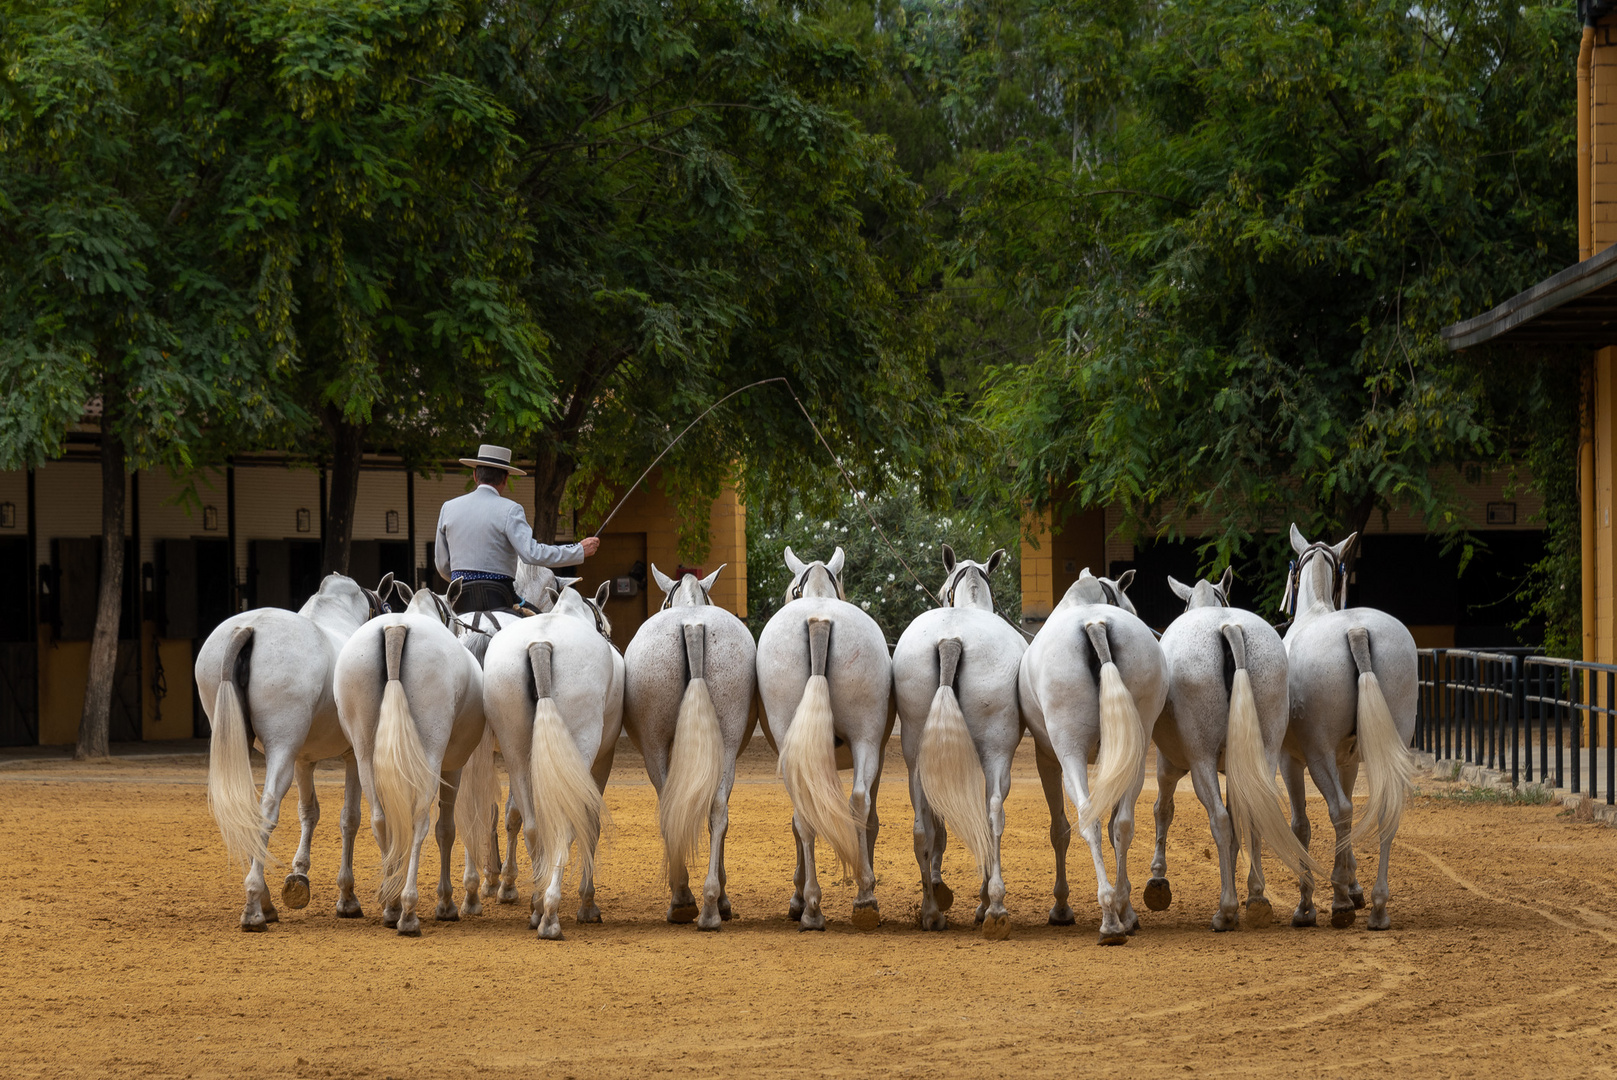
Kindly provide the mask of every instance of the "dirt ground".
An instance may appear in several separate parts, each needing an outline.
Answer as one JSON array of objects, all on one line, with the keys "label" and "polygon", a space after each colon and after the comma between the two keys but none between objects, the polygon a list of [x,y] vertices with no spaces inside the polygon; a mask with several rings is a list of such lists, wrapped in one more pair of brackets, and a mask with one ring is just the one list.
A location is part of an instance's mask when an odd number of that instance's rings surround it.
[{"label": "dirt ground", "polygon": [[[792,871],[788,803],[767,748],[756,739],[731,803],[729,878],[737,918],[716,935],[664,923],[653,793],[626,742],[607,798],[615,823],[601,863],[602,926],[577,926],[566,914],[564,943],[536,941],[521,906],[488,905],[485,915],[446,925],[427,921],[418,940],[383,929],[374,899],[360,921],[334,918],[340,771],[319,772],[324,818],[316,836],[312,902],[260,935],[237,929],[241,892],[204,806],[204,759],[195,756],[83,766],[61,761],[11,762],[0,768],[0,995],[0,1076],[595,1077],[678,1075],[1160,1076],[1169,1074],[1474,1076],[1608,1072],[1617,1035],[1617,831],[1573,820],[1558,807],[1467,802],[1428,778],[1394,847],[1392,932],[1288,927],[1212,934],[1218,876],[1205,816],[1185,783],[1168,854],[1176,899],[1123,948],[1097,948],[1093,876],[1082,843],[1072,846],[1074,928],[1045,926],[1052,876],[1045,811],[1026,744],[1008,806],[1004,858],[1014,930],[1006,942],[983,942],[971,924],[969,856],[952,849],[945,870],[959,897],[948,933],[921,933],[903,761],[894,740],[879,800],[878,893],[885,922],[868,934],[850,926],[852,885],[826,885],[827,932],[804,934],[784,918]],[[375,896],[377,854],[367,828],[357,846],[361,899]],[[1150,858],[1150,789],[1133,858],[1137,905]],[[1277,915],[1289,915],[1296,889],[1277,865],[1269,875]],[[288,860],[296,844],[295,806],[289,799],[274,850]],[[1312,804],[1317,851],[1329,824],[1318,799]],[[1367,893],[1374,859],[1360,864]]]}]

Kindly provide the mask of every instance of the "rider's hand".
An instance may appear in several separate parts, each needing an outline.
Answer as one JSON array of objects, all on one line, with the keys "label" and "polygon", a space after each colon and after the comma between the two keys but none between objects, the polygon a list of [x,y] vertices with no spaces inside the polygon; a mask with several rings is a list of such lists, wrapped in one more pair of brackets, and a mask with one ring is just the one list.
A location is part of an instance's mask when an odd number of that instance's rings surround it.
[{"label": "rider's hand", "polygon": [[600,544],[599,538],[591,536],[586,538],[581,541],[581,546],[585,557],[593,556],[599,548]]}]

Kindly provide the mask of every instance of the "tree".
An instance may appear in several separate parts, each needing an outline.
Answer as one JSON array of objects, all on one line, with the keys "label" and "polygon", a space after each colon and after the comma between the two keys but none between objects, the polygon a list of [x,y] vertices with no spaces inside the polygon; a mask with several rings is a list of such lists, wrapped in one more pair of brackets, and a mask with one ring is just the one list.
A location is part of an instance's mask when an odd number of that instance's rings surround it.
[{"label": "tree", "polygon": [[1416,7],[1365,0],[1316,4],[1212,0],[1202,4],[1141,7],[1119,99],[1089,172],[1031,191],[1081,244],[1064,301],[1050,312],[1048,341],[1034,363],[1000,368],[981,414],[1013,446],[1019,488],[1030,501],[1120,505],[1143,536],[1180,535],[1209,521],[1203,555],[1218,565],[1267,545],[1275,569],[1286,523],[1295,518],[1311,536],[1362,530],[1377,509],[1413,505],[1439,530],[1463,528],[1440,465],[1508,453],[1515,419],[1490,399],[1482,366],[1447,353],[1437,334],[1442,325],[1473,315],[1573,259],[1571,80],[1577,28],[1566,5],[1483,7],[1450,2]]},{"label": "tree", "polygon": [[218,261],[217,203],[191,198],[199,132],[184,122],[184,95],[173,76],[185,65],[178,25],[158,7],[87,3],[68,5],[7,3],[0,9],[0,302],[0,468],[31,467],[60,454],[67,429],[98,411],[102,476],[102,573],[76,757],[107,755],[123,583],[125,484],[130,468],[168,467],[183,477],[209,458],[223,430],[248,439],[280,418],[243,292],[233,288]]}]

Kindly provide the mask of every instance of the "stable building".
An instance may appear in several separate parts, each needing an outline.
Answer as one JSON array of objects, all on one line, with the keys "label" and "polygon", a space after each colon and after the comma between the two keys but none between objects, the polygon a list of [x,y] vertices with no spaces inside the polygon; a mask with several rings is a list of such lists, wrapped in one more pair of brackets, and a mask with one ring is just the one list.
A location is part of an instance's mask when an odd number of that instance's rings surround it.
[{"label": "stable building", "polygon": [[[209,727],[193,686],[193,660],[210,631],[233,612],[259,607],[299,608],[319,586],[327,476],[318,463],[275,455],[234,458],[230,467],[200,472],[191,495],[164,471],[139,471],[126,479],[124,592],[111,740],[162,740],[206,736]],[[77,739],[99,588],[101,483],[97,435],[73,432],[65,456],[34,470],[0,472],[0,745],[67,744]],[[678,516],[654,471],[614,515],[597,554],[579,569],[591,595],[604,580],[614,584],[606,609],[620,650],[663,599],[649,583],[650,564],[672,575],[683,569],[703,574],[727,562],[711,596],[716,603],[745,618],[747,589],[745,510],[733,488],[725,487],[709,509],[709,550],[699,566],[683,566],[677,551]],[[352,577],[370,587],[384,575],[441,590],[448,586],[434,571],[433,538],[441,503],[471,490],[469,471],[452,461],[436,476],[417,476],[388,454],[366,454],[359,481],[349,570]],[[508,494],[526,507],[534,504],[533,480],[514,477]],[[573,540],[574,515],[563,513],[562,542]]]}]

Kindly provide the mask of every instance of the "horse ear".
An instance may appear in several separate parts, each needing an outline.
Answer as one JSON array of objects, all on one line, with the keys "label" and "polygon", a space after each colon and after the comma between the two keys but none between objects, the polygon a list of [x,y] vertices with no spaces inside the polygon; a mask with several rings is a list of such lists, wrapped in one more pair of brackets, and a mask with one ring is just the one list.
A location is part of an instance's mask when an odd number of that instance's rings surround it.
[{"label": "horse ear", "polygon": [[1080,580],[1087,578],[1093,578],[1093,574],[1088,566],[1084,566],[1079,573],[1078,578]]},{"label": "horse ear", "polygon": [[1230,594],[1230,589],[1233,582],[1233,566],[1227,566],[1220,580],[1219,586],[1227,601]]},{"label": "horse ear", "polygon": [[945,542],[941,546],[942,561],[945,568],[946,573],[952,573],[956,564],[956,556],[951,545]]},{"label": "horse ear", "polygon": [[1135,577],[1136,572],[1133,568],[1124,572],[1115,582],[1117,587],[1120,592],[1126,591],[1130,586]]},{"label": "horse ear", "polygon": [[612,581],[609,579],[602,582],[595,595],[594,602],[598,607],[604,607],[611,593]]},{"label": "horse ear", "polygon": [[838,546],[835,550],[831,558],[825,564],[827,569],[835,576],[840,576],[845,562],[845,554],[842,547]]},{"label": "horse ear", "polygon": [[1167,578],[1171,590],[1177,597],[1188,602],[1191,598],[1193,590],[1169,574]]},{"label": "horse ear", "polygon": [[704,578],[699,579],[699,583],[705,595],[710,592],[720,573],[727,565],[727,563],[722,565]]},{"label": "horse ear", "polygon": [[392,572],[388,572],[381,580],[378,584],[375,591],[380,600],[385,604],[392,591],[394,584],[394,576]]},{"label": "horse ear", "polygon": [[784,548],[784,563],[794,576],[801,574],[806,566],[794,553],[789,545]]},{"label": "horse ear", "polygon": [[1345,561],[1346,556],[1353,548],[1358,537],[1358,533],[1354,532],[1333,548],[1335,559],[1338,563]]},{"label": "horse ear", "polygon": [[401,581],[394,582],[394,590],[399,596],[404,604],[408,605],[413,600],[414,590]]},{"label": "horse ear", "polygon": [[460,596],[463,590],[463,579],[455,579],[450,584],[444,595],[451,608]]},{"label": "horse ear", "polygon": [[676,587],[678,583],[661,572],[652,562],[651,569],[654,580],[660,589],[666,594],[671,593]]},{"label": "horse ear", "polygon": [[583,579],[580,577],[573,577],[565,578],[557,576],[555,579],[556,592],[559,599],[560,591],[577,584]]},{"label": "horse ear", "polygon": [[1292,523],[1290,529],[1290,540],[1295,553],[1300,555],[1307,551],[1309,544],[1303,536],[1295,523]]},{"label": "horse ear", "polygon": [[541,613],[547,612],[552,609],[559,598],[559,590],[551,585],[547,585],[541,601],[542,605],[542,609]]},{"label": "horse ear", "polygon": [[998,548],[989,557],[986,567],[986,572],[991,575],[997,567],[1001,564],[1007,554],[1005,548]]}]

